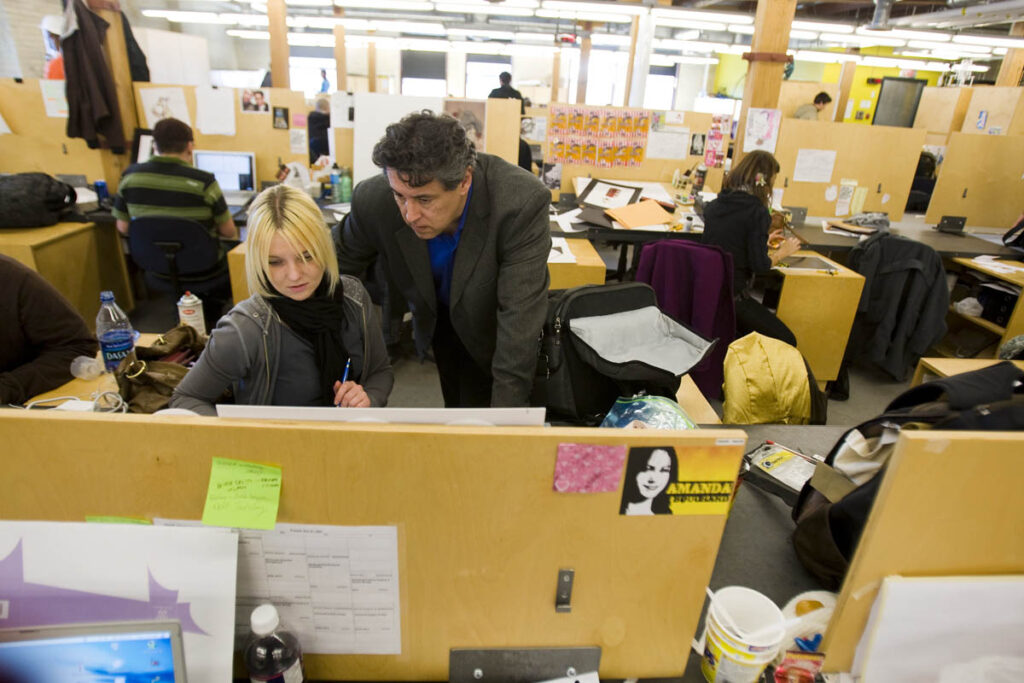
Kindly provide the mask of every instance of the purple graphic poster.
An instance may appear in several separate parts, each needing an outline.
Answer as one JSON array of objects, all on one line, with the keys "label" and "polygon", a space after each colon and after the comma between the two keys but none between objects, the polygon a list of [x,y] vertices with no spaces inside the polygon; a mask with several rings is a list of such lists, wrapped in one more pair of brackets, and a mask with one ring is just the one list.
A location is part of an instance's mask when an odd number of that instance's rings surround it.
[{"label": "purple graphic poster", "polygon": [[237,535],[221,529],[39,522],[0,522],[0,628],[57,624],[136,620],[173,619],[181,622],[189,680],[201,683],[231,680],[237,552]]}]

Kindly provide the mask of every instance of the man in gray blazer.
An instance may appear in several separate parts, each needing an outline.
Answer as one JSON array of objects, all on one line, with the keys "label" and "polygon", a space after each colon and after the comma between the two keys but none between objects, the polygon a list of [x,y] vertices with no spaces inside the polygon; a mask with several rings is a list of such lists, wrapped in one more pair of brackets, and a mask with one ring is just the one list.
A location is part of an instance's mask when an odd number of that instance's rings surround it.
[{"label": "man in gray blazer", "polygon": [[360,183],[354,190],[351,213],[333,231],[342,273],[361,275],[375,258],[380,259],[389,281],[400,290],[413,314],[414,339],[421,354],[432,344],[446,407],[527,406],[537,358],[539,336],[547,310],[550,193],[535,176],[494,156],[478,154],[459,123],[453,117],[426,112],[414,113],[391,125],[373,150],[373,161],[385,173]]}]

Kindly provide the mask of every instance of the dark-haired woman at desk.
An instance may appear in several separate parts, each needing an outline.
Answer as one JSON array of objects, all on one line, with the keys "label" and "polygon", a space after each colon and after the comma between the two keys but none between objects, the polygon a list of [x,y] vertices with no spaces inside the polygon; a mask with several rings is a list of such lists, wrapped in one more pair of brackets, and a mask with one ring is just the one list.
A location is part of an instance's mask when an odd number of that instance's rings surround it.
[{"label": "dark-haired woman at desk", "polygon": [[778,161],[768,152],[759,150],[748,153],[725,177],[721,193],[704,208],[704,224],[703,243],[719,246],[733,255],[734,287],[737,338],[752,332],[758,332],[796,346],[795,336],[776,315],[749,294],[754,275],[768,271],[780,261],[798,250],[801,244],[793,237],[783,238],[781,231],[771,231],[772,219],[770,211],[773,184],[780,169]]},{"label": "dark-haired woman at desk", "polygon": [[306,193],[280,184],[262,192],[249,208],[246,268],[247,282],[252,295],[219,320],[201,357],[177,387],[170,406],[214,416],[216,400],[230,387],[238,404],[258,405],[373,407],[385,406],[393,384],[393,375],[376,312],[365,289],[357,279],[339,275],[336,253],[319,209]]}]

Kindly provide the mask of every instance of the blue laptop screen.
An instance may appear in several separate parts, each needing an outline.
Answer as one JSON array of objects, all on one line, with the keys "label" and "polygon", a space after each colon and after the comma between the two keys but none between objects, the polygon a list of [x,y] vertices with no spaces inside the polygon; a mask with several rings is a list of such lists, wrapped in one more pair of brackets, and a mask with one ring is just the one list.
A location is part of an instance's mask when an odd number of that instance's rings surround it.
[{"label": "blue laptop screen", "polygon": [[167,683],[176,681],[172,645],[172,634],[168,631],[83,635],[8,642],[0,642],[0,683],[142,683]]}]

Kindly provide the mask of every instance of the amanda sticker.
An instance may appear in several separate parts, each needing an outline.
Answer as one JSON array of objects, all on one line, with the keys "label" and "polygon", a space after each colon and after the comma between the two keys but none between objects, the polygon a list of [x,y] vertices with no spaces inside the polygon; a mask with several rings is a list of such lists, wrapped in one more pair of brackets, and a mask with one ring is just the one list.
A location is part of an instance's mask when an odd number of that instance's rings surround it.
[{"label": "amanda sticker", "polygon": [[620,509],[622,515],[650,515],[727,514],[732,500],[735,474],[732,457],[723,457],[734,449],[717,446],[686,447],[681,464],[673,446],[630,448],[627,464]]}]

